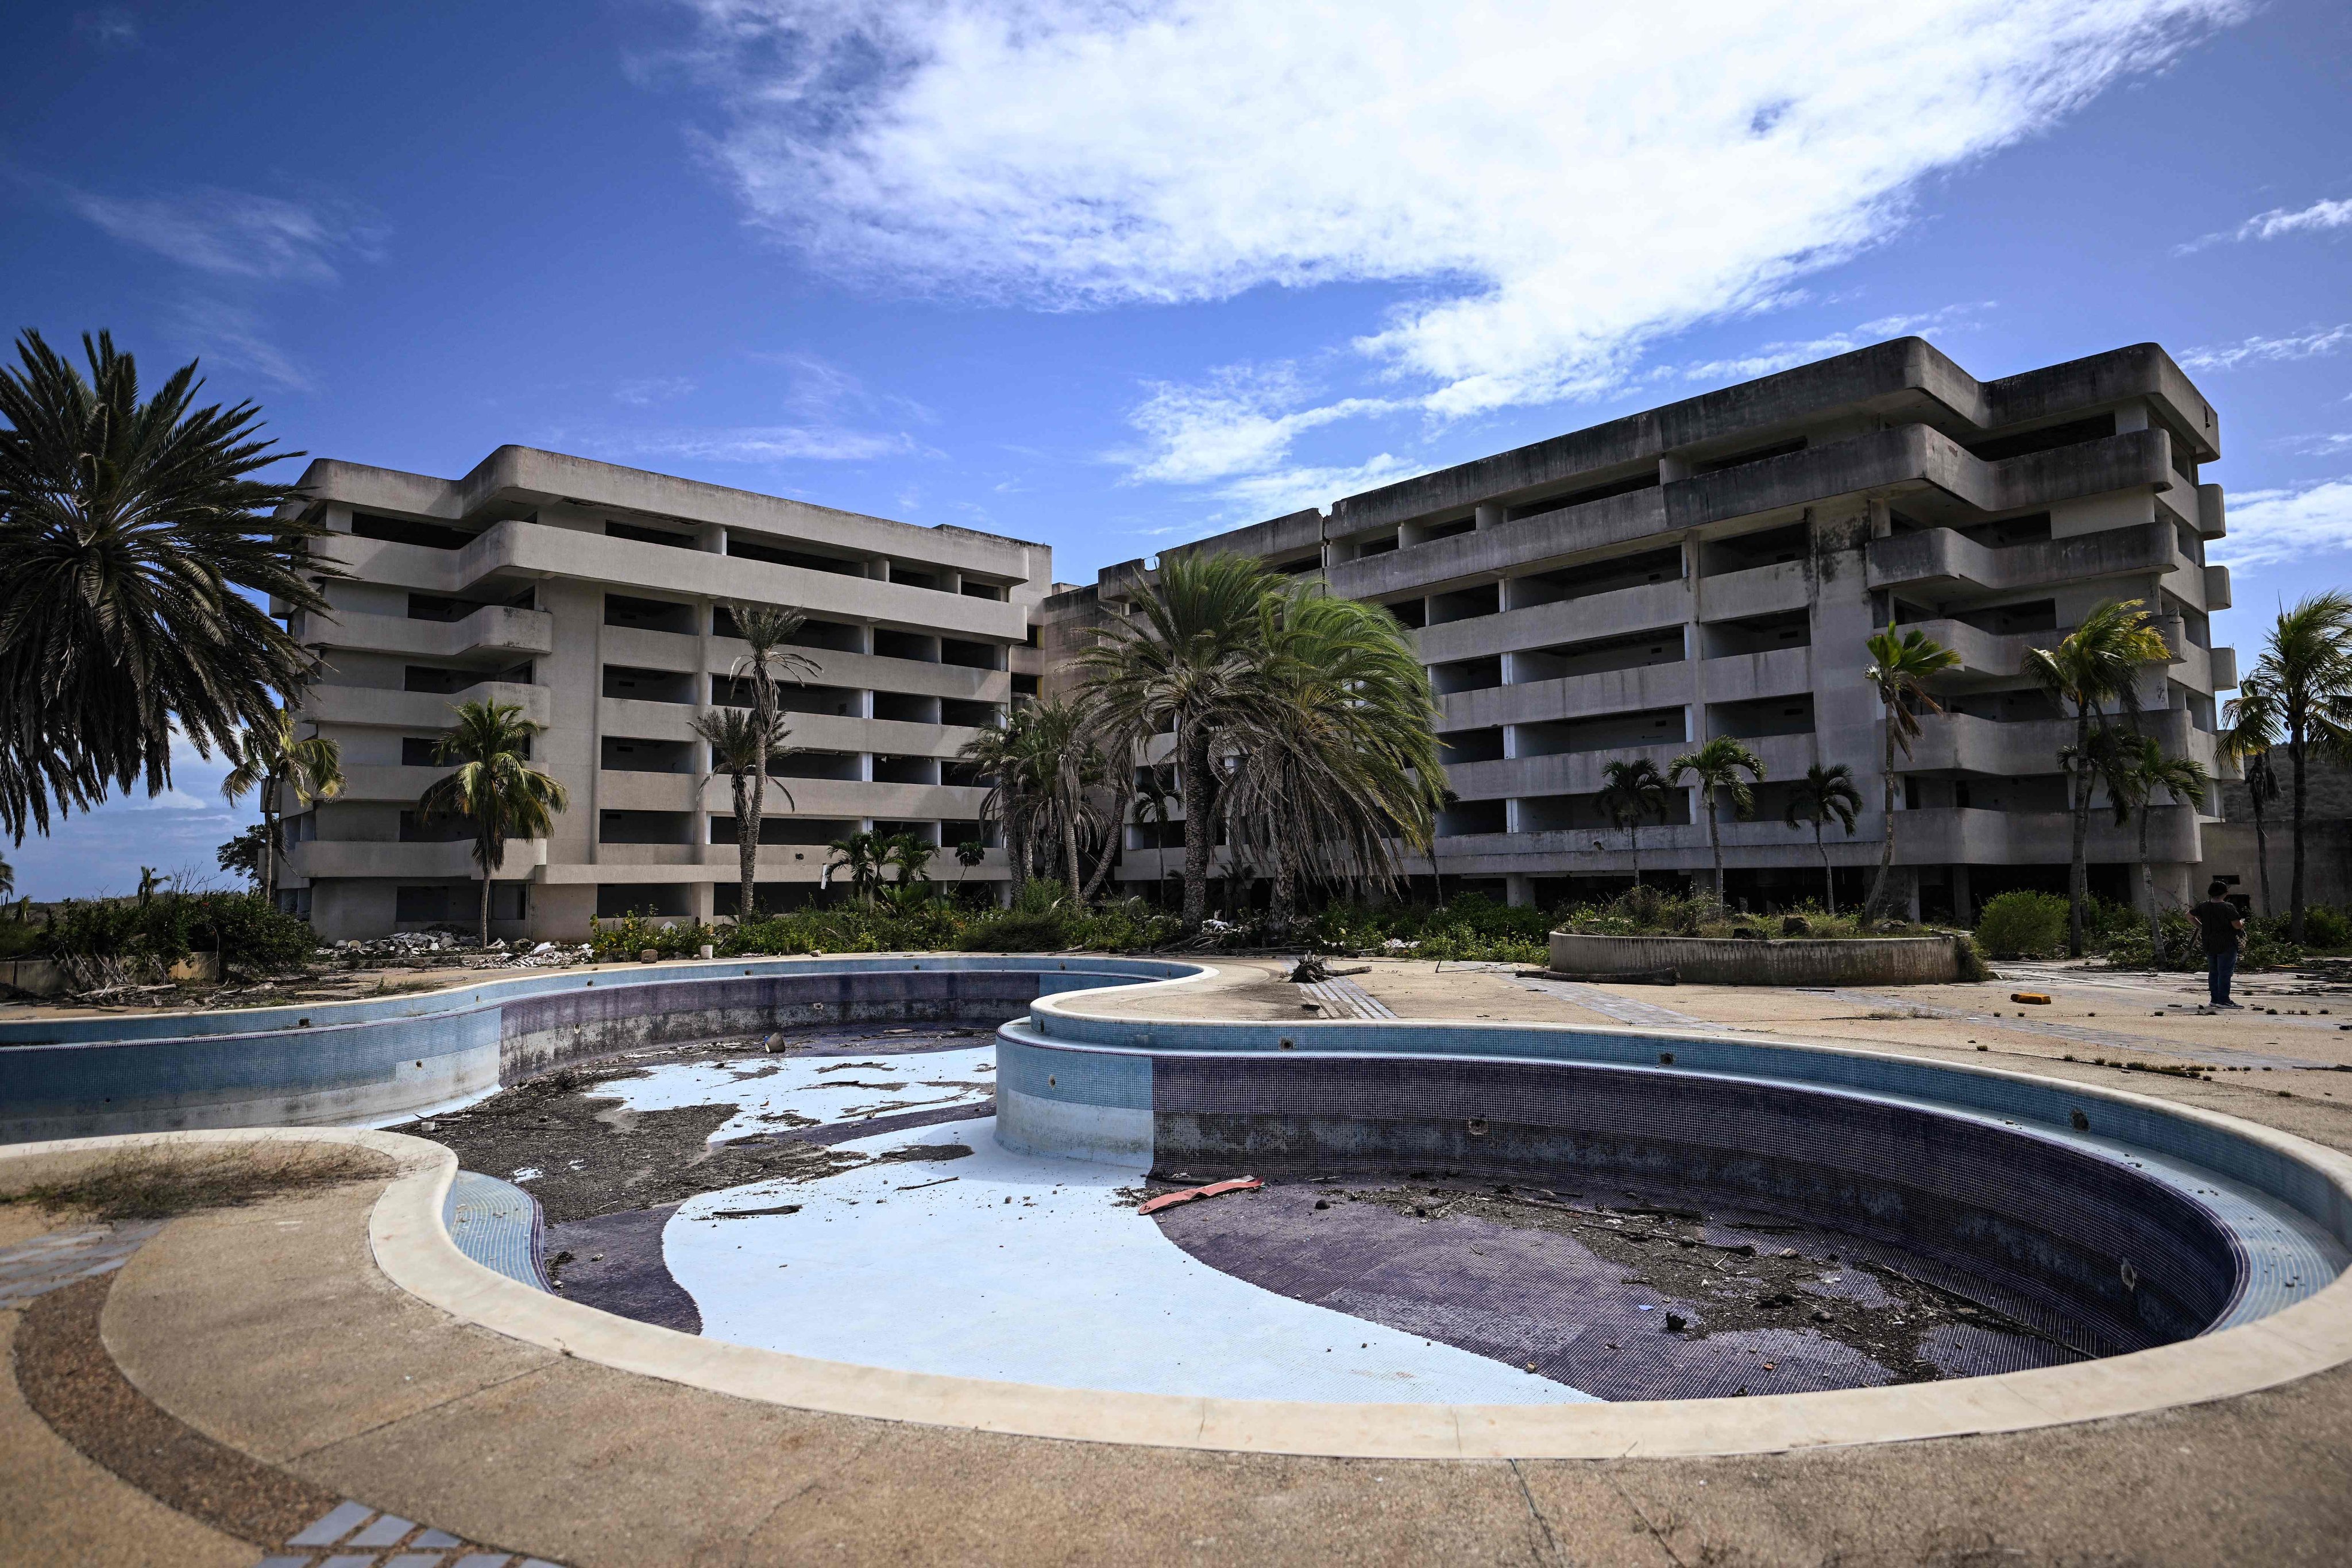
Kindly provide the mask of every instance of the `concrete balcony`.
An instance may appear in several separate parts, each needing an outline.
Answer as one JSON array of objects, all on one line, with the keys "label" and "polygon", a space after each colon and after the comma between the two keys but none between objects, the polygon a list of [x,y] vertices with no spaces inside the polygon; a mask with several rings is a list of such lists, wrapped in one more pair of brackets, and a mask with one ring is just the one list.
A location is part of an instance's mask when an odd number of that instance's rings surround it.
[{"label": "concrete balcony", "polygon": [[1675,580],[1564,600],[1425,627],[1415,634],[1423,663],[1434,664],[1635,633],[1687,621],[1691,603],[1687,583]]},{"label": "concrete balcony", "polygon": [[436,732],[447,729],[455,706],[468,701],[491,701],[520,706],[523,717],[543,726],[551,722],[552,695],[545,686],[485,681],[446,694],[402,691],[371,687],[320,685],[309,689],[298,718],[321,725],[345,725]]},{"label": "concrete balcony", "polygon": [[[1576,752],[1459,764],[1447,769],[1448,787],[1462,800],[1478,800],[1595,792],[1601,787],[1605,764],[1616,760],[1647,756],[1664,772],[1674,758],[1696,748],[1697,742],[1681,742],[1669,744],[1613,746],[1591,752]],[[1819,755],[1812,734],[1760,737],[1745,742],[1765,766],[1767,779],[1801,778]]]},{"label": "concrete balcony", "polygon": [[[2071,860],[2071,825],[2064,812],[2032,813],[1939,806],[1897,813],[1895,858],[1902,864],[2065,865]],[[2194,807],[2159,805],[2147,812],[2149,860],[2160,863],[2197,863],[2203,858],[2200,819]],[[2098,809],[2093,812],[2086,846],[2087,859],[2105,863],[2137,861],[2139,855],[2139,825],[2137,819],[2118,827],[2108,811]]]},{"label": "concrete balcony", "polygon": [[630,540],[527,521],[496,523],[459,551],[444,551],[339,534],[317,546],[369,582],[450,595],[462,594],[491,575],[554,578],[629,585],[653,595],[708,600],[737,599],[799,606],[891,626],[1004,643],[1021,642],[1025,637],[1025,616],[1021,605],[892,583]]},{"label": "concrete balcony", "polygon": [[303,640],[332,650],[341,648],[438,658],[497,656],[509,658],[549,655],[553,649],[553,616],[548,613],[489,605],[454,621],[445,622],[344,611],[335,617],[308,616],[303,628]]},{"label": "concrete balcony", "polygon": [[[698,867],[703,864],[703,851],[711,847],[690,844],[648,844],[603,843],[596,846],[596,867]],[[726,856],[730,864],[733,860],[733,852],[730,846]]]},{"label": "concrete balcony", "polygon": [[[289,846],[289,867],[297,876],[312,880],[350,878],[416,880],[476,879],[478,876],[470,841],[412,842],[316,839]],[[494,880],[519,881],[537,879],[547,862],[546,840],[510,840]]]},{"label": "concrete balcony", "polygon": [[[769,815],[838,819],[929,820],[976,820],[987,791],[984,787],[836,780],[793,779],[772,782]],[[707,785],[701,803],[708,814],[731,820],[732,802],[730,782],[719,777]],[[793,805],[787,805],[772,785],[780,782],[790,790]]]},{"label": "concrete balcony", "polygon": [[1608,713],[1685,705],[1694,700],[1693,664],[1686,660],[1457,692],[1440,698],[1440,731],[1452,731],[1590,717]]},{"label": "concrete balcony", "polygon": [[1703,577],[1699,585],[1700,618],[1706,621],[1735,619],[1804,608],[1811,600],[1811,588],[1802,562],[1787,562]]},{"label": "concrete balcony", "polygon": [[[595,801],[600,810],[689,812],[698,809],[700,795],[698,775],[684,773],[637,772],[604,769],[597,772]],[[782,805],[772,789],[768,795],[772,805]],[[731,783],[721,776],[721,784],[731,790]]]},{"label": "concrete balcony", "polygon": [[[1926,716],[1908,759],[1898,757],[1898,770],[1906,773],[1958,772],[1991,776],[2017,777],[2057,773],[2059,751],[2075,743],[2075,723],[2070,719],[2006,722],[1966,715]],[[2194,730],[2185,710],[2160,710],[2142,714],[2141,730],[2157,740],[2168,755],[2189,756],[2210,765],[2212,744],[2211,735]]]},{"label": "concrete balcony", "polygon": [[2232,608],[2231,571],[2226,565],[2209,565],[2202,568],[2205,607],[2209,612]]},{"label": "concrete balcony", "polygon": [[[2013,679],[2020,676],[2028,651],[2054,647],[2073,627],[2003,635],[1986,632],[1966,622],[1940,617],[1902,624],[1896,629],[1904,634],[1915,629],[1961,658],[1960,673],[1968,677]],[[2201,656],[2204,651],[2187,642],[2185,621],[2178,616],[2160,616],[2150,620],[2171,651],[2170,664],[2180,664],[2191,655]]]},{"label": "concrete balcony", "polygon": [[1766,650],[1752,654],[1724,656],[1704,660],[1701,666],[1703,689],[1709,703],[1809,694],[1813,689],[1813,661],[1809,645]]},{"label": "concrete balcony", "polygon": [[1951,529],[1936,528],[1870,542],[1867,550],[1867,582],[1872,589],[1910,586],[1957,592],[1998,592],[2112,577],[2161,575],[2179,563],[2176,537],[2169,525],[2149,522],[2068,538],[1996,550],[1980,545]]},{"label": "concrete balcony", "polygon": [[2240,685],[2237,656],[2234,647],[2224,647],[2210,649],[2210,684],[2209,690],[2217,692],[2233,689]]},{"label": "concrete balcony", "polygon": [[394,802],[410,805],[418,799],[426,788],[453,771],[453,766],[348,765],[343,769],[344,789],[336,798],[341,802]]}]

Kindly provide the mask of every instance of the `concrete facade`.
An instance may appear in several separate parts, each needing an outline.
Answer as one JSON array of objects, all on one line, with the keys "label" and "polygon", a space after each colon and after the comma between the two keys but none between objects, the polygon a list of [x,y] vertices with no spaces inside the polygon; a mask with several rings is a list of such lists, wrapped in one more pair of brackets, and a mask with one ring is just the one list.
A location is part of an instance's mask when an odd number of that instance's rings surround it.
[{"label": "concrete facade", "polygon": [[[2144,671],[2138,695],[2165,749],[2215,768],[2216,696],[2237,684],[2235,652],[2210,646],[2209,614],[2230,605],[2227,568],[2206,564],[2205,543],[2225,533],[2224,497],[2198,470],[2220,456],[2218,416],[2162,348],[2148,343],[1982,383],[1922,340],[1906,337],[1181,546],[1254,554],[1347,596],[1388,605],[1413,631],[1439,695],[1454,803],[1440,817],[1438,869],[1522,904],[1622,885],[1635,865],[1625,834],[1606,825],[1594,802],[1607,761],[1638,754],[1665,764],[1712,735],[1743,738],[1768,767],[1752,821],[1722,824],[1733,899],[1786,903],[1822,896],[1824,865],[1811,831],[1784,826],[1787,783],[1815,763],[1849,764],[1866,803],[1853,836],[1828,831],[1841,902],[1858,897],[1883,840],[1881,710],[1864,676],[1865,637],[1886,625],[1918,628],[1963,657],[1912,756],[1898,761],[1896,855],[1929,909],[1964,915],[1990,892],[2062,876],[2070,844],[2057,753],[2073,725],[2019,674],[2025,649],[2053,644],[2103,599],[2140,599],[2154,612],[2171,654]],[[1146,574],[1139,560],[1046,600],[1044,647],[1051,658],[1121,605]],[[2162,805],[2148,815],[2158,895],[2185,900],[2211,815]],[[1686,797],[1669,822],[1640,832],[1643,871],[1703,876],[1710,862],[1705,820]],[[2139,832],[2099,820],[2089,849],[2103,888],[2118,897],[2133,885]],[[1176,869],[1181,847],[1155,827],[1131,828],[1122,876],[1147,883]]]},{"label": "concrete facade", "polygon": [[[543,726],[532,760],[567,786],[572,802],[547,839],[510,844],[493,894],[494,935],[580,940],[599,912],[709,918],[733,908],[738,875],[730,789],[688,726],[694,715],[740,696],[730,676],[743,646],[727,634],[726,601],[786,605],[809,614],[802,648],[818,669],[783,692],[795,754],[768,797],[760,868],[762,907],[794,904],[816,894],[831,840],[862,829],[911,830],[947,847],[977,837],[983,786],[959,774],[955,753],[1038,679],[1039,656],[1026,646],[1034,608],[1052,583],[1047,547],[958,528],[917,526],[509,445],[457,481],[331,460],[309,466],[306,503],[333,532],[326,553],[351,575],[325,584],[331,616],[294,616],[293,634],[322,653],[326,669],[297,715],[339,743],[348,784],[339,797],[288,816],[287,901],[329,941],[475,919],[479,889],[463,826],[420,823],[415,803],[446,769],[431,753],[454,703],[484,697],[515,703]],[[993,850],[969,880],[1003,882],[1003,852]]]}]

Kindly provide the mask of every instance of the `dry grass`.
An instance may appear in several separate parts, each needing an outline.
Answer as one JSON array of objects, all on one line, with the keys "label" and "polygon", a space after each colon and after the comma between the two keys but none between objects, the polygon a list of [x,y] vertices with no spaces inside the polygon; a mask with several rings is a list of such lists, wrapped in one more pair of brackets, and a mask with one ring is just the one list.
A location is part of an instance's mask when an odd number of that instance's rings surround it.
[{"label": "dry grass", "polygon": [[150,1146],[131,1148],[72,1177],[0,1195],[0,1203],[30,1203],[54,1213],[72,1213],[102,1222],[169,1218],[200,1210],[243,1205],[278,1194],[331,1187],[379,1175],[389,1170],[390,1163],[376,1152],[343,1144],[286,1142],[180,1150]]}]

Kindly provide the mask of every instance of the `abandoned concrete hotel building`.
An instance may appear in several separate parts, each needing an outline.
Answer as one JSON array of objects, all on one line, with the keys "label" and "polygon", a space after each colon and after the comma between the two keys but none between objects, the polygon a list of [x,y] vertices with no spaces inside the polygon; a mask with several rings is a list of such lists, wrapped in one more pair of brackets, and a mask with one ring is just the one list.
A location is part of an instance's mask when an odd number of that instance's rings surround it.
[{"label": "abandoned concrete hotel building", "polygon": [[[296,616],[294,634],[321,651],[327,668],[298,715],[340,743],[347,784],[341,795],[290,817],[287,900],[330,941],[475,917],[478,887],[464,824],[419,820],[417,799],[446,769],[433,754],[454,702],[494,698],[545,726],[533,760],[565,785],[572,800],[549,839],[512,843],[493,890],[494,933],[578,939],[593,916],[638,910],[681,917],[731,912],[738,889],[730,786],[688,725],[696,713],[746,696],[732,684],[740,644],[722,606],[729,599],[791,605],[809,613],[800,649],[817,668],[783,694],[797,752],[779,764],[790,805],[772,786],[761,863],[762,905],[804,899],[824,875],[825,842],[865,828],[912,832],[950,846],[976,837],[983,787],[958,773],[956,751],[1039,679],[1028,626],[1052,576],[1046,547],[952,527],[920,527],[517,447],[501,447],[459,481],[340,462],[312,462],[302,480],[334,537],[329,553],[352,575],[324,584],[333,617]],[[967,876],[1002,882],[1008,874],[1000,850]]]},{"label": "abandoned concrete hotel building", "polygon": [[[1862,646],[1877,626],[1916,626],[1964,658],[1902,773],[1897,848],[1929,910],[1964,910],[2002,886],[2047,883],[2069,847],[2057,754],[2070,726],[2018,673],[2024,650],[2053,641],[2103,598],[2141,598],[2157,613],[2170,657],[2143,673],[2146,723],[2168,752],[2214,766],[2215,695],[2236,685],[2234,654],[2210,646],[2208,614],[2229,605],[2228,573],[2203,557],[2224,526],[2221,490],[2197,477],[2220,454],[2215,411],[2160,348],[2147,344],[1981,384],[1920,339],[1899,339],[1181,547],[1242,552],[1391,609],[1413,628],[1439,693],[1454,803],[1442,816],[1436,862],[1447,883],[1527,903],[1623,883],[1632,855],[1594,805],[1606,760],[1671,757],[1713,734],[1743,738],[1768,766],[1752,820],[1723,826],[1733,896],[1769,901],[1815,896],[1822,873],[1811,834],[1782,824],[1788,783],[1816,762],[1851,765],[1867,804],[1853,836],[1828,833],[1843,899],[1855,896],[1879,849],[1880,719]],[[498,932],[576,938],[593,915],[635,909],[706,918],[732,910],[736,868],[729,794],[687,722],[733,692],[728,598],[801,606],[817,673],[788,694],[797,753],[763,835],[762,902],[805,900],[821,878],[825,841],[868,826],[953,844],[976,836],[983,787],[954,764],[956,750],[1019,695],[1066,677],[1058,661],[1149,578],[1141,561],[1105,569],[1091,586],[1054,584],[1045,546],[955,528],[919,527],[510,446],[457,481],[322,460],[304,479],[350,579],[327,584],[334,616],[294,622],[328,664],[299,715],[341,744],[348,788],[289,819],[289,898],[330,940],[471,916],[472,865],[462,828],[417,819],[451,702],[494,696],[548,726],[538,757],[572,796],[551,839],[513,845],[495,893]],[[2149,817],[2159,888],[2179,898],[2207,855],[2198,810],[2159,805]],[[1640,846],[1644,871],[1695,873],[1710,862],[1687,793]],[[1139,891],[1176,869],[1181,826],[1129,825],[1119,877]],[[2098,819],[2090,851],[2103,886],[2120,895],[2138,837]],[[1001,850],[970,876],[1002,882]]]},{"label": "abandoned concrete hotel building", "polygon": [[[1751,820],[1722,825],[1730,896],[1760,903],[1819,897],[1824,872],[1811,832],[1784,825],[1789,786],[1814,763],[1849,765],[1866,804],[1853,835],[1827,830],[1842,901],[1859,897],[1883,841],[1881,708],[1864,675],[1865,637],[1885,625],[1918,628],[1963,658],[1942,688],[1947,707],[1899,766],[1897,858],[1929,911],[1951,914],[2011,885],[2058,886],[2071,847],[2058,755],[2072,723],[2019,673],[2025,650],[2053,643],[2102,599],[2140,599],[2155,613],[2170,657],[2142,672],[2145,724],[2168,752],[2215,768],[2216,696],[2237,683],[2234,652],[2211,647],[2208,615],[2231,604],[2227,568],[2205,563],[2205,544],[2224,533],[2223,493],[2198,472],[2220,456],[2216,412],[2161,348],[2147,343],[1982,384],[1917,338],[1888,342],[1186,545],[1246,553],[1394,611],[1415,633],[1439,696],[1454,803],[1440,817],[1436,861],[1448,884],[1538,904],[1624,884],[1633,866],[1627,838],[1595,806],[1608,760],[1645,755],[1660,765],[1711,736],[1739,737],[1767,766]],[[1146,580],[1139,561],[1045,601],[1045,651],[1063,653]],[[2149,815],[2149,852],[2160,894],[2180,900],[2206,855],[2199,810],[2160,803]],[[1664,824],[1642,831],[1643,870],[1704,875],[1712,861],[1687,788]],[[2124,897],[2138,837],[2098,816],[2089,846],[2096,888]],[[1172,873],[1181,862],[1181,828],[1131,827],[1122,869],[1132,883]]]}]

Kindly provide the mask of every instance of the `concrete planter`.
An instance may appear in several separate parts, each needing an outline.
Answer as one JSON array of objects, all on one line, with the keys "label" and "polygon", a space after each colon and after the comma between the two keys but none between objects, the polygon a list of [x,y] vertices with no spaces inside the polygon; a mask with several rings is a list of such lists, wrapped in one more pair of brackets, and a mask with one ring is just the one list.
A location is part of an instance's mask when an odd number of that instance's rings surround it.
[{"label": "concrete planter", "polygon": [[1635,974],[1672,968],[1683,983],[1738,985],[1799,986],[1953,983],[1960,977],[1957,939],[1947,937],[1816,940],[1601,936],[1556,931],[1550,935],[1549,967],[1564,973],[1585,975]]},{"label": "concrete planter", "polygon": [[62,968],[53,960],[38,958],[0,961],[0,984],[36,996],[53,996],[64,990],[65,979]]}]

